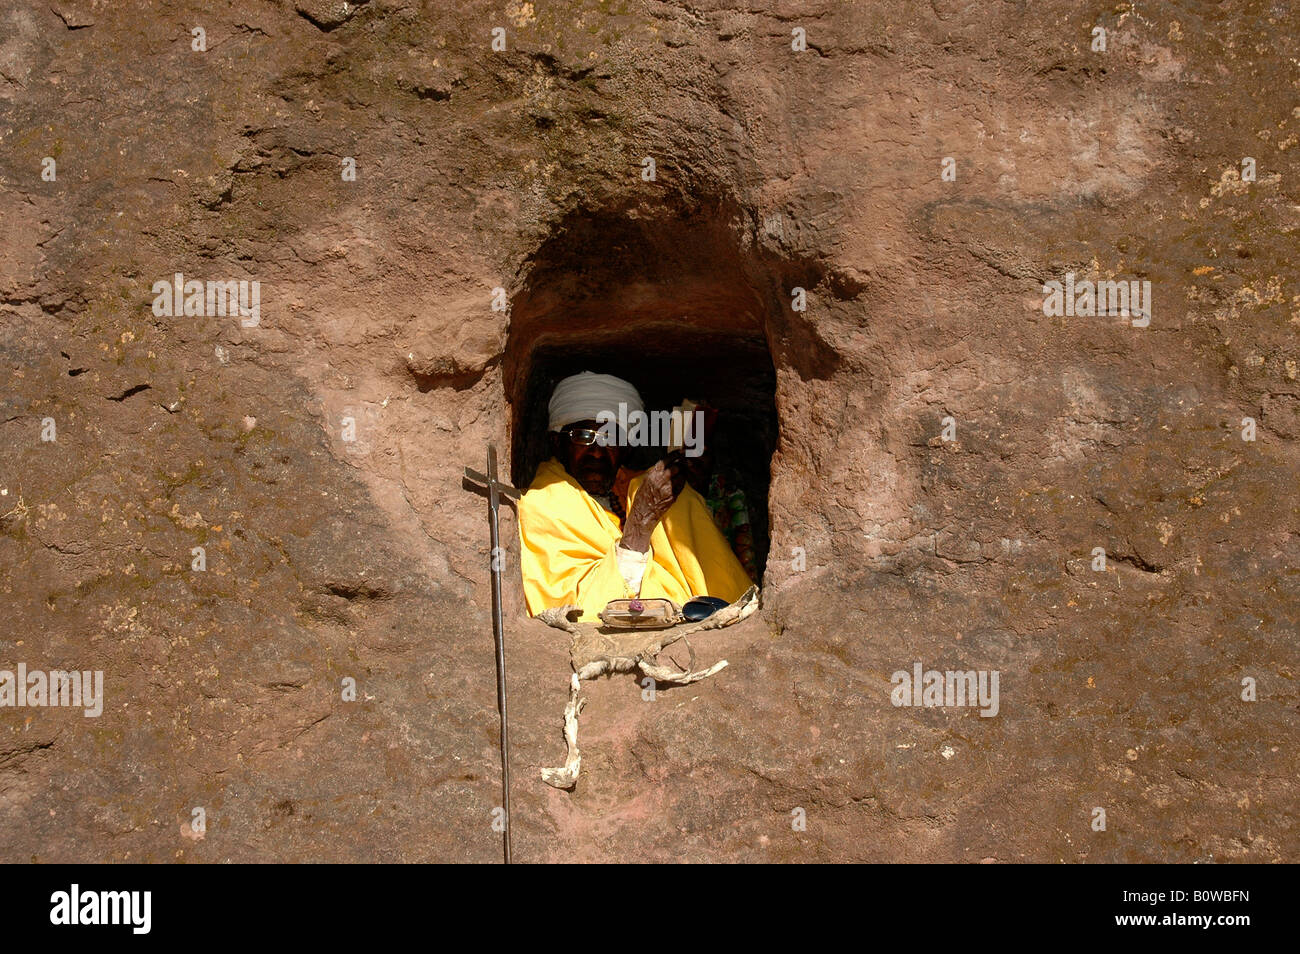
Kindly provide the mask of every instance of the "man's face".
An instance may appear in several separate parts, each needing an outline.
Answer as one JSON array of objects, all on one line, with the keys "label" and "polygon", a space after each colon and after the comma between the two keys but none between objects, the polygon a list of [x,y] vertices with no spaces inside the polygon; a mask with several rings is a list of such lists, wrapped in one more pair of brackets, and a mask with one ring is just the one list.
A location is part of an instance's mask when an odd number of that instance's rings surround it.
[{"label": "man's face", "polygon": [[599,431],[600,426],[594,419],[567,426],[557,435],[559,456],[568,472],[589,494],[603,496],[610,492],[617,472],[620,450],[618,446],[601,446],[598,442],[587,445],[572,441],[569,432],[575,430]]}]

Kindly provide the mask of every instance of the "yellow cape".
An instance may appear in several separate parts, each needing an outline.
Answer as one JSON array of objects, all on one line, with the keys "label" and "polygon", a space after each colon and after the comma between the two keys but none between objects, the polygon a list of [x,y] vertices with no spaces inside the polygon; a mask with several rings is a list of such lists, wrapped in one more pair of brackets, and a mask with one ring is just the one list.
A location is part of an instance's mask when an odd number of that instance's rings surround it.
[{"label": "yellow cape", "polygon": [[[615,548],[622,535],[618,518],[604,510],[556,460],[552,459],[540,465],[536,477],[518,504],[523,584],[529,613],[534,616],[543,609],[572,604],[583,607],[583,621],[595,621],[608,601],[637,595],[628,592],[616,561]],[[644,598],[668,598],[680,604],[694,596],[710,595],[734,602],[752,584],[722,533],[718,530],[702,497],[687,484],[651,534],[651,558],[639,593]],[[636,477],[629,486],[629,510],[644,477]]]}]

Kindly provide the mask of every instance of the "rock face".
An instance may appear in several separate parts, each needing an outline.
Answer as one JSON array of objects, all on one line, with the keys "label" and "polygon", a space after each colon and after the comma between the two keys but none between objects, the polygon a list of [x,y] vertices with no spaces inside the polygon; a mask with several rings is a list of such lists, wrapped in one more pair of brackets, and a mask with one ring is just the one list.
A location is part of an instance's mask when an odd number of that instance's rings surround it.
[{"label": "rock face", "polygon": [[[582,731],[584,774],[572,794],[546,788],[537,768],[561,763],[566,641],[523,613],[513,518],[505,519],[515,852],[519,860],[1295,861],[1300,565],[1297,239],[1300,33],[1293,8],[1265,2],[1086,9],[1068,2],[455,3],[234,0],[226,5],[62,0],[0,11],[0,350],[5,378],[0,439],[0,668],[103,670],[105,700],[98,719],[67,708],[0,708],[0,842],[5,860],[497,860],[491,810],[500,803],[485,504],[460,484],[495,441],[516,481],[528,480],[537,402],[563,359],[643,359],[683,378],[713,373],[746,419],[770,457],[770,551],[762,613],[696,647],[731,666],[705,683],[644,696],[631,676],[590,684]],[[999,711],[893,706],[891,674],[922,669],[998,672]],[[1151,317],[1044,314],[1044,283],[1150,281]],[[259,282],[258,311],[155,315],[155,282]]]}]

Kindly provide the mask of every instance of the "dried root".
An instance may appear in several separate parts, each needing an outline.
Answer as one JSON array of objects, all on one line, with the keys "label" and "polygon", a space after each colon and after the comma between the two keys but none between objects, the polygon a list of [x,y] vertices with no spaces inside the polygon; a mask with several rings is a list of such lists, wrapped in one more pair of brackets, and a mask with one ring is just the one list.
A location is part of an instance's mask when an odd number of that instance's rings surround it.
[{"label": "dried root", "polygon": [[[564,713],[564,734],[568,753],[564,767],[541,769],[542,778],[548,784],[561,789],[571,789],[576,783],[580,767],[580,756],[577,741],[578,716],[586,702],[578,699],[580,683],[607,674],[638,671],[658,682],[674,685],[690,684],[712,676],[728,665],[727,659],[697,671],[695,651],[686,637],[695,633],[723,628],[745,619],[759,608],[759,587],[753,586],[735,602],[695,625],[655,631],[605,630],[582,626],[575,621],[582,611],[578,606],[567,606],[545,610],[536,617],[548,625],[568,632],[572,638],[570,649],[572,668],[570,698]],[[690,662],[684,670],[678,671],[658,663],[659,653],[679,641],[685,641],[690,654]]]},{"label": "dried root", "polygon": [[581,607],[573,605],[568,605],[560,607],[543,610],[535,617],[550,626],[564,630],[577,636],[581,632],[576,624],[576,617],[580,616],[582,611]]},{"label": "dried root", "polygon": [[696,671],[676,672],[664,666],[643,661],[639,665],[640,671],[658,682],[679,685],[684,685],[696,682],[715,674],[728,665],[728,660],[722,660],[706,669]]},{"label": "dried root", "polygon": [[557,788],[564,789],[573,789],[580,771],[581,757],[577,742],[578,716],[585,704],[585,700],[578,700],[580,684],[578,675],[574,673],[571,677],[570,697],[564,712],[564,734],[567,750],[566,764],[560,768],[542,768],[541,773],[543,781]]}]

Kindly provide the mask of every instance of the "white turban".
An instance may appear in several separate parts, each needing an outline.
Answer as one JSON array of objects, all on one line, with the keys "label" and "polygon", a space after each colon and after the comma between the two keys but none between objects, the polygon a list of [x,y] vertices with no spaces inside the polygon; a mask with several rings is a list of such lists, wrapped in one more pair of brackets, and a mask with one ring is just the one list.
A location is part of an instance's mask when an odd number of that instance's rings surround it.
[{"label": "white turban", "polygon": [[619,404],[625,404],[627,412],[644,412],[644,403],[633,384],[615,376],[585,371],[563,379],[557,383],[549,403],[549,430],[557,431],[570,424],[586,420],[598,420],[598,416],[603,410],[619,417]]}]

